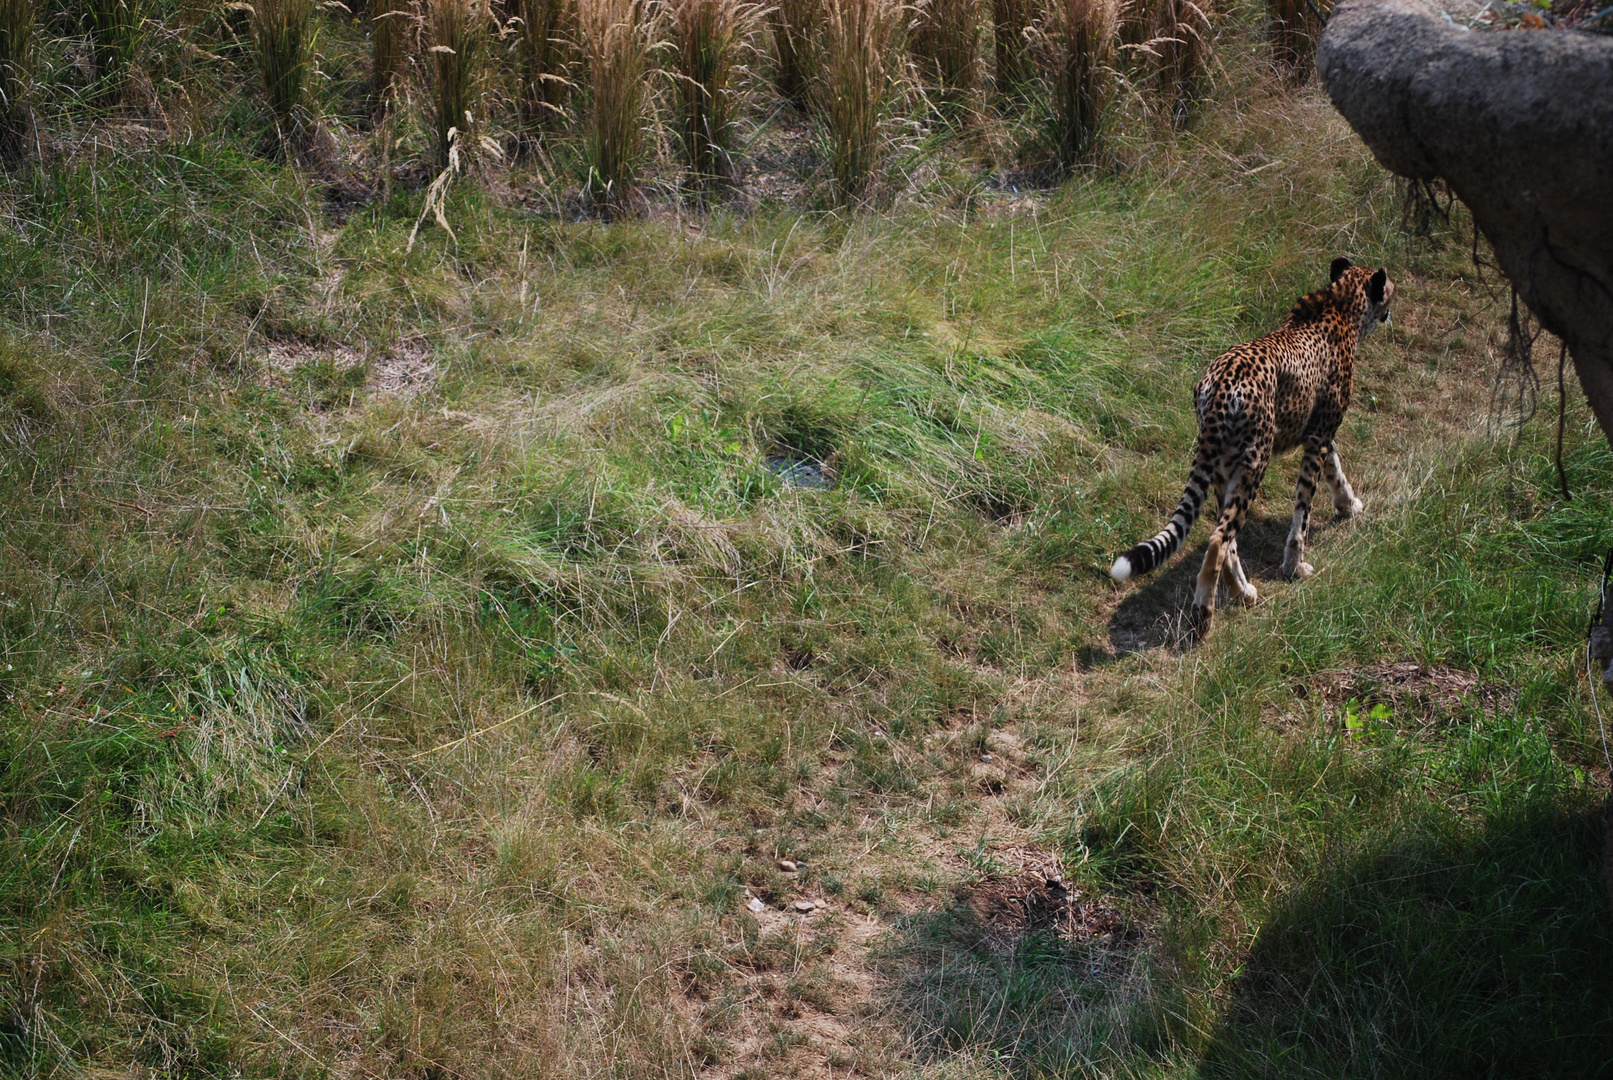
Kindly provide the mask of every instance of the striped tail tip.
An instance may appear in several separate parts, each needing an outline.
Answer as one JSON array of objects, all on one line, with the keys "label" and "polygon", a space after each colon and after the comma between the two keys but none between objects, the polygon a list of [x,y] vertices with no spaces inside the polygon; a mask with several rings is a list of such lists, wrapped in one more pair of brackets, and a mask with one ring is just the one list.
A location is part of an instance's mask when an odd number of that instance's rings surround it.
[{"label": "striped tail tip", "polygon": [[1122,555],[1117,558],[1110,571],[1110,575],[1116,583],[1122,583],[1129,579],[1133,572],[1132,562],[1128,556]]}]

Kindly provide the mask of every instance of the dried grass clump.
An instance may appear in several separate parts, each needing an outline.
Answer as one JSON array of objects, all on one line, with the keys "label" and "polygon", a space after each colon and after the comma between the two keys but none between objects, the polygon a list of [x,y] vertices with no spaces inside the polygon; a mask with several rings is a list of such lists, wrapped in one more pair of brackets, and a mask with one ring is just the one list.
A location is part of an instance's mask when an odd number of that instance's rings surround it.
[{"label": "dried grass clump", "polygon": [[812,87],[820,60],[818,47],[825,16],[823,0],[780,0],[769,10],[776,63],[774,76],[775,86],[780,95],[803,111],[814,105]]},{"label": "dried grass clump", "polygon": [[275,124],[280,146],[297,152],[307,145],[314,125],[306,104],[313,73],[312,0],[258,0],[253,4],[251,24],[263,91]]},{"label": "dried grass clump", "polygon": [[673,0],[670,7],[670,26],[680,130],[685,156],[698,185],[706,186],[731,176],[734,135],[735,76],[738,69],[739,52],[755,21],[757,6],[742,0]]},{"label": "dried grass clump", "polygon": [[1012,94],[1019,92],[1033,81],[1035,72],[1027,38],[1028,33],[1035,24],[1038,12],[1036,0],[993,0],[993,27],[995,67],[995,88],[999,93]]},{"label": "dried grass clump", "polygon": [[85,11],[90,40],[90,57],[96,83],[96,97],[103,103],[111,102],[121,95],[127,73],[134,63],[143,24],[143,17],[138,0],[90,0]]},{"label": "dried grass clump", "polygon": [[33,0],[0,0],[0,158],[15,158],[25,152],[29,140],[32,117],[27,95],[27,87],[32,65],[35,13]]},{"label": "dried grass clump", "polygon": [[372,54],[371,91],[376,108],[385,108],[394,85],[406,69],[411,31],[418,26],[418,17],[414,14],[410,0],[370,0],[370,23]]},{"label": "dried grass clump", "polygon": [[903,11],[897,0],[828,0],[822,43],[822,115],[828,137],[834,200],[842,206],[864,199],[877,171],[881,148],[880,123],[893,95],[892,60]]},{"label": "dried grass clump", "polygon": [[979,82],[979,55],[982,26],[981,0],[919,0],[914,12],[910,46],[924,73],[945,105],[956,106],[967,102],[977,89]]},{"label": "dried grass clump", "polygon": [[1156,57],[1155,83],[1172,123],[1179,126],[1187,120],[1193,104],[1201,96],[1210,61],[1211,0],[1155,0],[1149,9],[1149,47]]},{"label": "dried grass clump", "polygon": [[516,48],[518,61],[519,87],[516,100],[521,134],[525,142],[535,141],[543,132],[552,130],[564,116],[573,86],[570,75],[575,49],[573,38],[576,13],[574,0],[510,0],[516,16]]},{"label": "dried grass clump", "polygon": [[1037,33],[1041,69],[1048,99],[1049,135],[1053,157],[1062,170],[1094,162],[1103,118],[1114,84],[1113,64],[1119,15],[1119,0],[1052,0]]},{"label": "dried grass clump", "polygon": [[635,192],[644,141],[644,125],[652,34],[644,0],[579,0],[579,33],[589,75],[588,82],[591,97],[586,135],[585,158],[588,168],[586,191],[595,204],[610,213],[623,210]]},{"label": "dried grass clump", "polygon": [[488,19],[486,9],[476,0],[428,0],[427,25],[431,79],[431,106],[437,165],[440,170],[448,168],[454,131],[469,137],[475,124],[474,107],[486,53]]},{"label": "dried grass clump", "polygon": [[1295,83],[1302,82],[1313,70],[1316,43],[1323,27],[1317,5],[1307,0],[1269,0],[1271,19],[1270,28],[1274,61],[1280,75]]}]

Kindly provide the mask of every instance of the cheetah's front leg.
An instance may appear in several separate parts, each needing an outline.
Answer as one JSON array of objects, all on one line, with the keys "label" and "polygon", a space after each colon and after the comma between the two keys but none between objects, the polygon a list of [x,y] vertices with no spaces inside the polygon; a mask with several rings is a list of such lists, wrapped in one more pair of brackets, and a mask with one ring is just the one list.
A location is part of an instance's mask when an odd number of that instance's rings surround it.
[{"label": "cheetah's front leg", "polygon": [[1309,516],[1316,487],[1317,477],[1322,468],[1322,449],[1316,442],[1307,442],[1297,484],[1295,506],[1291,529],[1287,539],[1281,572],[1287,578],[1305,578],[1314,574],[1314,567],[1303,561],[1304,549]]},{"label": "cheetah's front leg", "polygon": [[1330,439],[1322,453],[1323,475],[1333,494],[1333,505],[1340,518],[1348,518],[1359,514],[1363,508],[1361,500],[1356,497],[1344,472],[1335,445]]}]

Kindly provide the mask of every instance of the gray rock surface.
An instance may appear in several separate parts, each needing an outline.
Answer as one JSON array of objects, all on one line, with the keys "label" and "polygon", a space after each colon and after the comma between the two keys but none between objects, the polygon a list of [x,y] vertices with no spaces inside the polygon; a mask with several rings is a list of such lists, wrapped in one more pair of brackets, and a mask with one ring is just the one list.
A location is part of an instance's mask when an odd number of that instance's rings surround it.
[{"label": "gray rock surface", "polygon": [[1605,434],[1613,441],[1613,37],[1573,31],[1470,32],[1417,0],[1340,0],[1318,47],[1317,70],[1336,107],[1386,168],[1419,181],[1442,178],[1471,211],[1504,272],[1542,324],[1567,342],[1583,389]]}]

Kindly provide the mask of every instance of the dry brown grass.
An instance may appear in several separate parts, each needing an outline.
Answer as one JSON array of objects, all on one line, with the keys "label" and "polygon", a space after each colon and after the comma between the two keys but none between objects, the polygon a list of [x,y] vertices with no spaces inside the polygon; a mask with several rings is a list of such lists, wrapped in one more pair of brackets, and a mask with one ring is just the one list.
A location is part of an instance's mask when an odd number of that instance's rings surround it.
[{"label": "dry brown grass", "polygon": [[517,112],[521,135],[529,141],[558,127],[565,118],[565,111],[573,89],[572,72],[575,50],[576,0],[514,0],[518,70]]},{"label": "dry brown grass", "polygon": [[813,82],[819,66],[818,46],[825,15],[824,0],[779,0],[768,9],[775,59],[774,84],[779,94],[787,101],[804,111],[814,105]]},{"label": "dry brown grass", "polygon": [[1114,87],[1114,72],[1119,14],[1119,0],[1051,0],[1038,29],[1037,38],[1041,74],[1049,97],[1051,121],[1050,141],[1055,161],[1063,169],[1095,163],[1104,116]]},{"label": "dry brown grass", "polygon": [[1300,82],[1307,78],[1313,69],[1316,42],[1323,27],[1315,12],[1328,10],[1329,4],[1313,4],[1303,0],[1268,0],[1273,60],[1279,72],[1291,82]]},{"label": "dry brown grass", "polygon": [[1012,94],[1020,91],[1034,78],[1035,69],[1027,34],[1036,23],[1039,14],[1037,0],[993,0],[992,7],[993,22],[994,80],[996,90],[1002,94]]},{"label": "dry brown grass", "polygon": [[654,31],[644,0],[578,0],[579,35],[587,68],[590,97],[586,127],[585,159],[589,168],[586,189],[590,200],[613,214],[632,205],[644,150],[650,55]]},{"label": "dry brown grass", "polygon": [[476,115],[488,48],[489,16],[484,0],[426,0],[425,27],[426,64],[430,75],[430,108],[436,166],[439,170],[448,168],[455,131],[462,143],[468,144],[486,118]]},{"label": "dry brown grass", "polygon": [[741,52],[758,21],[759,7],[747,0],[670,0],[668,22],[679,124],[685,158],[697,185],[703,189],[733,174],[732,152],[736,139],[737,78]]},{"label": "dry brown grass", "polygon": [[828,155],[835,202],[848,205],[865,199],[877,176],[882,146],[881,123],[894,96],[894,54],[901,30],[902,10],[896,0],[828,0],[822,43],[822,116],[828,137]]},{"label": "dry brown grass", "polygon": [[982,19],[982,0],[919,0],[912,13],[909,44],[924,76],[942,104],[954,107],[967,105],[978,90],[980,82]]}]

